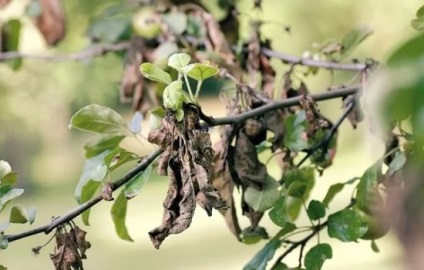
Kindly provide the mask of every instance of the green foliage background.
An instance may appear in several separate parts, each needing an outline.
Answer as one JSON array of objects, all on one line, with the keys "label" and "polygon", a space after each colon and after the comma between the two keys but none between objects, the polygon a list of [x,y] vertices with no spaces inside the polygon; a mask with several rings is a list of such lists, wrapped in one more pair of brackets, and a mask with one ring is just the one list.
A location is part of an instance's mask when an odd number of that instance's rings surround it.
[{"label": "green foliage background", "polygon": [[[4,65],[0,65],[0,156],[11,163],[12,167],[20,174],[20,184],[25,186],[27,194],[24,199],[37,206],[38,213],[35,225],[47,222],[53,215],[59,215],[77,204],[72,194],[83,164],[83,143],[88,138],[78,132],[68,130],[67,126],[71,115],[81,107],[93,103],[109,106],[126,115],[128,121],[131,116],[130,108],[120,104],[118,93],[122,62],[119,56],[111,54],[101,58],[90,60],[85,63],[48,63],[29,60],[24,62],[22,70],[16,73]],[[145,187],[142,195],[129,202],[128,226],[135,243],[128,243],[117,238],[110,217],[110,205],[106,202],[92,210],[92,227],[87,228],[89,239],[94,245],[88,252],[89,259],[85,264],[88,269],[130,269],[134,268],[157,269],[240,269],[258,250],[260,245],[247,246],[236,241],[227,230],[221,217],[217,214],[210,218],[198,211],[190,229],[184,233],[184,237],[173,237],[158,251],[153,249],[146,232],[154,227],[162,214],[162,201],[167,185],[166,180],[155,176]],[[375,33],[357,49],[355,56],[361,58],[369,56],[382,62],[401,43],[416,33],[409,24],[421,2],[417,0],[405,1],[389,0],[361,1],[330,0],[271,1],[263,0],[263,12],[268,20],[292,26],[291,34],[284,33],[281,25],[269,24],[264,27],[265,36],[272,38],[276,50],[300,55],[306,50],[310,50],[312,42],[323,42],[329,38],[339,40],[354,26],[363,23],[373,26]],[[361,125],[359,130],[352,132],[349,123],[344,123],[340,131],[339,152],[333,167],[326,171],[322,185],[310,196],[320,198],[332,183],[346,180],[359,175],[381,154],[383,147],[376,138],[363,136],[368,125]],[[382,254],[373,254],[368,244],[348,245],[337,242],[333,244],[333,259],[326,262],[325,269],[357,269],[362,266],[377,269],[400,269],[400,257],[396,241],[389,237],[378,242]],[[62,53],[76,52],[88,46],[88,41],[83,34],[92,16],[100,12],[104,6],[118,1],[75,1],[65,0],[64,4],[68,17],[68,35],[55,51]],[[0,253],[0,261],[11,269],[51,269],[51,263],[47,256],[28,256],[31,252],[30,248],[44,243],[45,236],[39,235],[12,244],[6,253]],[[24,26],[22,50],[41,54],[48,53],[36,32],[28,21]],[[216,100],[200,99],[206,114],[223,116],[224,110]],[[308,80],[308,86],[313,90],[321,91],[332,82],[329,74]],[[10,8],[0,11],[1,19],[21,14],[25,2],[16,0]],[[331,112],[339,108],[339,101],[322,103],[321,110],[331,118]],[[251,1],[240,2],[241,12],[251,12]],[[145,147],[139,147],[139,153],[148,153],[152,148],[146,143]],[[12,227],[11,232],[24,230],[26,225]],[[247,35],[247,18],[241,35]],[[269,172],[279,175],[276,164]],[[337,199],[332,204],[343,206],[343,200]],[[275,60],[274,65],[281,71],[284,67]],[[340,73],[334,80],[341,81],[346,78]],[[297,261],[295,256],[290,260]]]}]

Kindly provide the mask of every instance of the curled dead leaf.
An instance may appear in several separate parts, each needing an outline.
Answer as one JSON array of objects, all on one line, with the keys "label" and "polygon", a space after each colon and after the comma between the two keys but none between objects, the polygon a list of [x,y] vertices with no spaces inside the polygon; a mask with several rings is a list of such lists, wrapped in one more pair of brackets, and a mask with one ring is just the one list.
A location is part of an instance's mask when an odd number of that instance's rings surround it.
[{"label": "curled dead leaf", "polygon": [[41,15],[36,18],[36,26],[40,31],[46,41],[47,45],[55,45],[64,38],[65,34],[65,15],[63,10],[62,5],[60,0],[39,0],[42,10]]}]

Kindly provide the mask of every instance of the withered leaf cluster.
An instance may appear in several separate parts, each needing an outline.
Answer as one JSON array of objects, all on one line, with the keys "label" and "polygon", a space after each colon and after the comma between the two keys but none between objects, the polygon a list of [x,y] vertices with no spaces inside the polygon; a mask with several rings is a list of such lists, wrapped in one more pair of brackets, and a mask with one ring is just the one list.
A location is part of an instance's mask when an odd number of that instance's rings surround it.
[{"label": "withered leaf cluster", "polygon": [[164,208],[163,220],[160,226],[149,232],[150,237],[155,247],[159,248],[162,242],[168,235],[181,233],[190,226],[197,203],[210,217],[213,208],[221,210],[228,207],[216,189],[212,186],[211,177],[211,165],[214,154],[209,133],[200,126],[198,108],[192,105],[185,105],[184,110],[185,116],[181,123],[177,122],[172,111],[168,111],[167,115],[164,119],[160,128],[149,133],[148,138],[149,142],[157,144],[165,151],[160,160],[158,170],[160,174],[167,174],[169,177],[169,186],[167,194],[163,204]]},{"label": "withered leaf cluster", "polygon": [[52,261],[56,270],[84,270],[82,260],[87,258],[86,254],[86,250],[90,248],[91,246],[90,242],[86,241],[86,232],[82,230],[76,225],[72,225],[71,231],[67,232],[64,227],[58,229],[55,235],[55,239],[56,243],[55,246],[54,253],[49,255]]}]

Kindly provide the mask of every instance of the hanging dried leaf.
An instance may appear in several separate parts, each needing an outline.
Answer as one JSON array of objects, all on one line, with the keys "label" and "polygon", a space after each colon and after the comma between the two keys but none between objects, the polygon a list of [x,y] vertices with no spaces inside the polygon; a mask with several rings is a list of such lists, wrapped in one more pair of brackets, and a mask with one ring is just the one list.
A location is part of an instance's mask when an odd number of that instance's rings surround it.
[{"label": "hanging dried leaf", "polygon": [[354,106],[348,116],[348,119],[352,125],[353,128],[356,129],[358,123],[362,121],[364,119],[364,115],[362,110],[360,106],[360,102],[356,102],[354,99],[356,98],[353,96],[348,96],[347,98],[343,99],[343,107],[344,109],[350,104],[353,102]]},{"label": "hanging dried leaf", "polygon": [[88,258],[87,257],[85,253],[87,249],[88,249],[91,247],[91,243],[87,241],[86,241],[85,237],[87,233],[88,232],[86,232],[78,227],[79,226],[73,226],[75,227],[71,229],[71,234],[73,234],[77,245],[79,250],[81,254],[81,258],[84,259]]},{"label": "hanging dried leaf", "polygon": [[285,114],[283,110],[275,110],[273,111],[268,113],[264,115],[264,117],[266,129],[274,133],[274,137],[272,140],[272,145],[271,149],[274,153],[278,148],[282,147],[284,140],[284,118]]},{"label": "hanging dried leaf", "polygon": [[329,122],[325,117],[321,115],[320,111],[317,105],[311,97],[311,96],[302,94],[301,99],[300,98],[300,103],[304,110],[305,110],[306,120],[308,123],[307,130],[306,134],[308,138],[312,138],[319,129],[327,129],[331,126]]},{"label": "hanging dried leaf", "polygon": [[42,9],[41,15],[36,19],[36,25],[42,34],[46,41],[47,45],[55,45],[64,38],[65,34],[65,17],[60,0],[39,0],[41,5]]},{"label": "hanging dried leaf", "polygon": [[243,131],[240,131],[238,135],[236,140],[236,144],[234,154],[234,166],[238,176],[243,186],[254,186],[260,189],[266,178],[267,174],[266,166],[260,162],[257,155],[256,148]]}]

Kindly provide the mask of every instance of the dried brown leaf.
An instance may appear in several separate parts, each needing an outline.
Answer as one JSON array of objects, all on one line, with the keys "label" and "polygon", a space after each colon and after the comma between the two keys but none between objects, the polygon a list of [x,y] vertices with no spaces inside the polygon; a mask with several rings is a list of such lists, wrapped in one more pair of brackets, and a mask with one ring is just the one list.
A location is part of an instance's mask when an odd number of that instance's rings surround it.
[{"label": "dried brown leaf", "polygon": [[274,133],[274,137],[272,141],[272,145],[271,149],[274,153],[278,148],[282,147],[284,139],[284,120],[285,114],[283,110],[275,110],[273,111],[268,113],[264,115],[264,117],[266,129]]},{"label": "dried brown leaf", "polygon": [[77,226],[73,226],[75,227],[71,229],[71,234],[73,234],[78,248],[81,254],[81,258],[84,259],[88,258],[87,257],[85,253],[87,252],[85,251],[91,247],[91,243],[87,241],[86,240],[86,236],[87,232],[81,229]]},{"label": "dried brown leaf", "polygon": [[55,45],[64,38],[65,34],[65,17],[60,0],[39,0],[40,4],[42,8],[42,12],[40,16],[36,20],[36,25],[42,34],[46,41],[47,45]]},{"label": "dried brown leaf", "polygon": [[356,102],[352,100],[356,98],[353,96],[349,96],[343,100],[343,107],[345,108],[352,102],[354,102],[354,106],[351,112],[349,113],[348,118],[348,119],[352,125],[353,128],[356,129],[358,123],[362,121],[364,119],[364,115],[362,110],[360,107],[360,102]]},{"label": "dried brown leaf", "polygon": [[69,270],[72,268],[78,270],[82,270],[83,268],[82,263],[82,259],[79,253],[77,244],[73,232],[69,233],[57,233],[56,238],[55,236],[56,241],[56,245],[54,254],[50,254],[50,257],[54,265],[56,270]]}]

